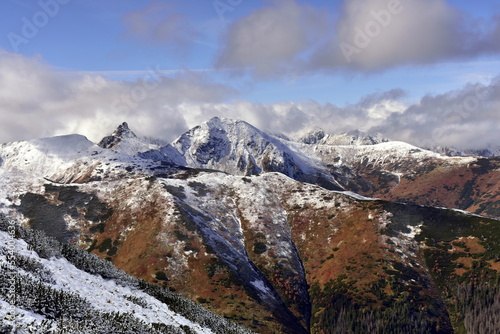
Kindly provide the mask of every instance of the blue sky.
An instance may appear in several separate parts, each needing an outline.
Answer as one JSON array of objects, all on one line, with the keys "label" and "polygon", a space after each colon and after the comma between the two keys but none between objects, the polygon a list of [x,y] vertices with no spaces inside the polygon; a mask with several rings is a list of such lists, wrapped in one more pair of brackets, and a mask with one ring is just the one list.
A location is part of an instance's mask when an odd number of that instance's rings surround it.
[{"label": "blue sky", "polygon": [[[0,24],[0,78],[0,86],[29,85],[24,98],[15,99],[12,93],[0,100],[1,122],[13,125],[3,132],[0,141],[15,140],[74,131],[81,132],[96,140],[125,118],[137,132],[171,139],[187,128],[218,114],[248,120],[258,126],[268,126],[277,131],[299,134],[312,128],[322,127],[331,132],[346,131],[355,127],[381,132],[389,137],[423,145],[430,132],[446,133],[445,129],[437,130],[436,109],[440,109],[444,120],[471,96],[471,85],[480,84],[491,88],[492,94],[467,113],[492,115],[491,108],[497,108],[496,79],[500,73],[500,3],[492,0],[478,2],[449,0],[339,0],[335,1],[263,0],[170,1],[94,0],[5,0],[0,3],[0,10],[3,14]],[[446,125],[452,133],[469,128],[470,136],[434,136],[432,144],[455,145],[496,145],[498,118],[482,124],[483,117],[462,115],[460,121]],[[164,80],[147,97],[123,107],[117,101],[134,92],[148,73],[147,69],[155,69]],[[39,121],[40,128],[25,126],[20,114],[43,118],[52,117],[53,122]],[[422,108],[431,96],[440,106],[428,106],[416,123],[415,109]],[[492,135],[482,140],[470,140],[478,126]],[[41,87],[44,81],[67,88],[59,97],[54,87]],[[369,46],[355,44],[360,32],[368,38]],[[341,45],[347,45],[357,50],[347,55]],[[18,74],[15,80],[9,75],[10,71]],[[382,21],[377,21],[374,12],[380,15]],[[93,102],[79,100],[84,96]],[[383,108],[388,112],[372,112]],[[100,126],[92,126],[98,118]],[[449,105],[440,102],[446,98]],[[167,124],[158,125],[158,119]]]}]

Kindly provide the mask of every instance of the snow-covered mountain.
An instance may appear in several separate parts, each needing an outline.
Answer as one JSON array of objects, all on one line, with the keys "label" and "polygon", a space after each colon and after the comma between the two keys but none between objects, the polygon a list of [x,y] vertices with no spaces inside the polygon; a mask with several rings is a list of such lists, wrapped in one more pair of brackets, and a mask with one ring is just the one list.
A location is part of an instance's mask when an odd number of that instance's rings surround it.
[{"label": "snow-covered mountain", "polygon": [[[356,146],[363,145],[374,145],[392,141],[392,140],[384,137],[380,133],[373,135],[361,130],[355,130],[344,133],[336,134],[326,134],[323,130],[319,129],[310,132],[304,136],[298,139],[298,142],[309,144],[333,146],[348,146],[352,145]],[[465,157],[469,156],[492,157],[496,157],[500,156],[500,146],[489,145],[488,147],[475,149],[459,149],[452,147],[441,146],[425,147],[421,149],[432,151],[448,157],[460,156]]]},{"label": "snow-covered mountain", "polygon": [[428,149],[447,156],[470,156],[493,157],[500,157],[500,146],[490,146],[486,148],[480,149],[474,149],[460,150],[452,147],[435,146]]},{"label": "snow-covered mountain", "polygon": [[68,168],[77,159],[87,156],[89,151],[97,147],[93,142],[89,141],[86,137],[79,135],[62,136],[10,143],[0,145],[2,168],[8,170],[15,170],[37,174],[44,173],[48,175],[64,167]]},{"label": "snow-covered mountain", "polygon": [[449,159],[434,152],[424,150],[406,143],[390,141],[380,136],[371,136],[361,131],[357,131],[336,135],[328,135],[321,130],[313,132],[297,142],[268,134],[243,121],[216,117],[193,128],[182,135],[172,143],[159,149],[140,153],[141,158],[194,168],[219,170],[234,175],[255,175],[267,172],[279,172],[296,180],[320,185],[326,188],[336,190],[348,190],[358,192],[365,188],[363,194],[370,196],[374,193],[373,181],[365,175],[361,176],[360,171],[374,163],[378,169],[399,178],[399,174],[413,175],[423,165],[438,163],[453,162],[469,163],[469,160]]},{"label": "snow-covered mountain", "polygon": [[234,175],[254,175],[266,172],[279,172],[297,180],[311,183],[320,184],[326,188],[339,190],[343,188],[336,181],[325,169],[320,160],[316,159],[312,156],[307,156],[283,139],[267,134],[245,122],[216,117],[195,127],[182,135],[171,144],[157,151],[151,151],[140,155],[141,157],[155,159],[162,159],[166,161],[193,168],[212,169],[219,170]]},{"label": "snow-covered mountain", "polygon": [[[122,152],[114,139],[108,140],[109,148],[100,147],[81,136],[75,135],[4,144],[0,148],[0,210],[8,217],[65,242],[70,242],[109,261],[129,274],[180,294],[259,333],[320,333],[335,328],[340,332],[388,332],[397,325],[406,333],[452,333],[454,328],[470,328],[464,317],[491,327],[495,318],[478,316],[494,313],[495,303],[485,303],[475,309],[469,301],[469,283],[474,282],[474,290],[495,297],[497,292],[500,222],[459,209],[500,218],[500,160],[474,157],[448,157],[399,142],[372,143],[368,145],[336,145],[295,142],[269,135],[244,122],[215,118],[185,133],[171,144],[155,150]],[[112,137],[135,140],[123,125]],[[326,187],[318,175],[330,182]]]}]

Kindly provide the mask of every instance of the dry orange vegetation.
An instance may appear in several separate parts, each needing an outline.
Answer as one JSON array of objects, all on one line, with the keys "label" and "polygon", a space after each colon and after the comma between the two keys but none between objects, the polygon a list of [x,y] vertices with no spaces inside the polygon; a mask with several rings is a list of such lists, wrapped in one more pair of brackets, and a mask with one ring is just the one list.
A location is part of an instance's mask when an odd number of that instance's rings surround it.
[{"label": "dry orange vegetation", "polygon": [[[165,212],[170,204],[161,201],[159,196],[151,196],[149,201],[143,201],[139,207],[134,209],[123,206],[131,195],[119,188],[113,195],[118,199],[110,204],[116,208],[121,206],[107,221],[104,231],[93,235],[93,241],[96,248],[92,252],[101,257],[110,258],[117,267],[134,276],[149,282],[166,286],[170,289],[202,304],[209,309],[234,320],[249,328],[259,329],[260,333],[272,333],[282,327],[270,315],[270,311],[249,297],[241,285],[215,255],[210,254],[199,234],[185,228],[181,215],[174,215],[171,221],[164,221]],[[115,255],[107,256],[107,249],[101,252],[98,247],[107,239],[119,241]],[[169,282],[158,280],[156,276],[157,272],[164,272]],[[184,265],[178,264],[184,261]]]},{"label": "dry orange vegetation", "polygon": [[485,261],[490,264],[490,268],[493,270],[495,270],[500,273],[500,261],[488,260],[490,261]]},{"label": "dry orange vegetation", "polygon": [[[363,177],[374,184],[370,190],[360,191],[363,195],[370,196],[392,201],[404,201],[424,205],[457,208],[495,217],[500,216],[500,159],[490,159],[487,164],[483,161],[467,164],[450,164],[439,162],[433,168],[415,173],[412,172],[419,169],[418,165],[410,164],[407,170],[403,170],[400,183],[396,185],[392,182],[387,183],[381,182],[380,176],[364,166],[357,166],[360,170]],[[391,170],[392,166],[385,166],[386,170]]]},{"label": "dry orange vegetation", "polygon": [[470,270],[472,266],[473,259],[470,257],[460,257],[454,262],[463,264],[464,267],[460,268],[455,268],[455,272],[456,274],[461,276]]},{"label": "dry orange vegetation", "polygon": [[383,270],[384,256],[388,258],[393,255],[386,250],[386,246],[381,240],[379,222],[369,218],[378,216],[379,208],[370,209],[360,203],[351,203],[349,207],[337,207],[333,209],[313,210],[299,210],[291,215],[292,235],[303,260],[306,271],[308,282],[317,282],[322,286],[342,275],[347,275],[346,281],[354,281],[352,287],[369,294],[370,283],[385,275]]},{"label": "dry orange vegetation", "polygon": [[[472,254],[480,254],[485,252],[485,247],[480,244],[480,240],[476,237],[463,237],[456,240],[452,243],[453,247],[452,252],[463,252],[467,253],[467,256],[460,257],[453,262],[455,263],[459,263],[464,266],[455,269],[455,274],[462,276],[473,268],[473,263],[475,260],[472,256]],[[485,262],[488,263],[490,269],[500,272],[500,262],[493,260],[489,260]]]},{"label": "dry orange vegetation", "polygon": [[357,280],[360,283],[367,283],[376,279],[376,272],[372,269],[378,265],[375,260],[381,257],[378,231],[378,227],[372,222],[368,220],[367,212],[361,209],[351,211],[348,215],[340,212],[337,218],[339,230],[337,234],[333,235],[329,242],[325,243],[322,237],[321,231],[317,231],[318,238],[310,239],[305,242],[303,248],[306,249],[314,250],[323,248],[323,252],[317,252],[308,257],[310,259],[306,263],[306,267],[309,272],[309,280],[317,282],[323,285],[336,277],[341,273],[345,272],[346,268],[350,268],[349,273],[350,278]]},{"label": "dry orange vegetation", "polygon": [[[266,278],[293,315],[307,328],[310,317],[310,306],[316,303],[326,303],[314,311],[316,319],[331,311],[328,299],[336,295],[325,295],[319,300],[310,300],[311,286],[316,284],[328,294],[336,283],[346,287],[346,296],[366,307],[384,308],[392,299],[401,300],[412,294],[411,302],[420,308],[429,307],[429,299],[440,298],[436,286],[414,282],[412,287],[405,291],[393,277],[406,277],[403,286],[415,277],[429,277],[421,253],[400,249],[409,245],[394,245],[380,228],[391,220],[382,201],[361,201],[314,186],[292,182],[274,190],[272,185],[255,185],[264,196],[268,206],[255,208],[250,218],[245,210],[249,204],[235,188],[225,185],[210,191],[210,201],[217,203],[210,213],[224,221],[226,215],[234,215],[240,224],[246,251],[250,260]],[[176,203],[176,193],[171,194],[155,182],[151,182],[146,191],[142,180],[137,180],[116,189],[106,197],[115,212],[106,222],[102,233],[84,233],[85,237],[92,237],[95,253],[102,257],[109,257],[117,267],[146,281],[166,286],[172,290],[202,304],[209,309],[261,333],[282,332],[282,325],[271,315],[271,311],[251,297],[235,276],[207,246],[196,227]],[[403,197],[425,204],[450,205],[459,199],[463,178],[472,179],[476,175],[466,168],[457,175],[451,166],[433,169],[412,180],[402,177],[401,183],[382,196],[393,199]],[[451,243],[453,251],[475,254],[486,251],[478,238],[460,238]],[[301,273],[289,258],[294,254],[283,254],[283,241],[288,239],[294,247],[306,273]],[[462,264],[463,268],[453,268],[454,273],[460,276],[471,270],[472,257],[460,257],[454,264]],[[285,225],[276,225],[276,213],[285,214]],[[408,274],[401,266],[409,266],[409,262],[416,265]],[[143,199],[139,205],[128,204],[136,197]],[[489,260],[491,268],[498,271],[500,264]],[[487,177],[474,179],[483,183],[494,181]],[[168,281],[157,279],[158,272],[164,273]],[[130,193],[128,187],[141,190],[145,193]],[[233,199],[229,207],[221,201],[228,198]],[[435,273],[441,273],[441,267],[436,263]],[[435,202],[435,196],[442,198],[442,202]],[[112,246],[117,248],[115,254],[111,250]],[[489,184],[488,190],[497,186]]]}]

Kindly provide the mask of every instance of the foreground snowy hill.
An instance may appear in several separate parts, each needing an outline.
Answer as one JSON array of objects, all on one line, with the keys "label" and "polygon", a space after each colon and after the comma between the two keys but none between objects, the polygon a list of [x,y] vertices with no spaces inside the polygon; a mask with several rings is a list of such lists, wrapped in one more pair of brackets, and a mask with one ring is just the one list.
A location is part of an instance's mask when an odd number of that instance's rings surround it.
[{"label": "foreground snowy hill", "polygon": [[133,334],[138,333],[250,333],[245,330],[187,300],[131,277],[113,267],[111,264],[71,245],[62,245],[38,232],[23,228],[8,220],[2,214],[0,224],[0,320],[0,332],[5,333],[129,333]]},{"label": "foreground snowy hill", "polygon": [[[322,145],[293,142],[267,135],[243,122],[214,119],[182,136],[171,145],[136,155],[123,154],[115,145],[104,149],[76,135],[5,144],[0,147],[0,210],[9,217],[64,242],[69,242],[110,261],[126,273],[180,294],[259,333],[323,333],[335,329],[334,333],[434,333],[473,332],[475,326],[495,329],[500,266],[500,224],[498,220],[454,210],[413,204],[432,200],[444,201],[462,209],[485,203],[476,210],[495,214],[499,178],[496,159],[450,158],[397,141],[368,145]],[[363,196],[340,188],[326,187],[298,173],[289,175],[281,166],[296,166],[295,171],[320,173],[332,178],[346,189],[389,197],[401,194],[398,203]],[[283,161],[286,152],[288,163],[271,163],[277,170],[261,170],[257,175],[238,169],[238,160],[244,156],[255,160],[257,168],[265,167],[266,156],[274,162]],[[122,131],[120,142],[124,145],[128,140]],[[427,196],[426,187],[434,188]]]}]

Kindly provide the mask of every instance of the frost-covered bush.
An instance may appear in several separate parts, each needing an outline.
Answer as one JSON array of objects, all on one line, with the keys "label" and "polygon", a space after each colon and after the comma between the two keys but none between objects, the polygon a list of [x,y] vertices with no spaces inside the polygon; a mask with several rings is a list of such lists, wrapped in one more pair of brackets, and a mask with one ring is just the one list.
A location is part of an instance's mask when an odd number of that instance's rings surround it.
[{"label": "frost-covered bush", "polygon": [[61,245],[59,242],[52,238],[47,237],[44,232],[37,230],[25,228],[17,224],[10,224],[9,220],[2,214],[0,212],[0,231],[4,231],[8,232],[12,228],[14,228],[16,238],[24,240],[40,257],[48,259],[52,257],[61,258]]},{"label": "frost-covered bush", "polygon": [[77,268],[93,275],[99,275],[104,278],[109,279],[114,279],[119,284],[126,286],[132,286],[137,285],[136,279],[128,275],[121,270],[117,269],[111,262],[98,258],[96,254],[90,253],[71,244],[62,244],[62,255]]},{"label": "frost-covered bush", "polygon": [[52,273],[44,267],[42,263],[36,259],[25,256],[15,253],[10,252],[7,248],[0,246],[0,255],[7,255],[9,259],[9,265],[13,266],[23,270],[33,275],[42,281],[48,283],[55,284]]}]

